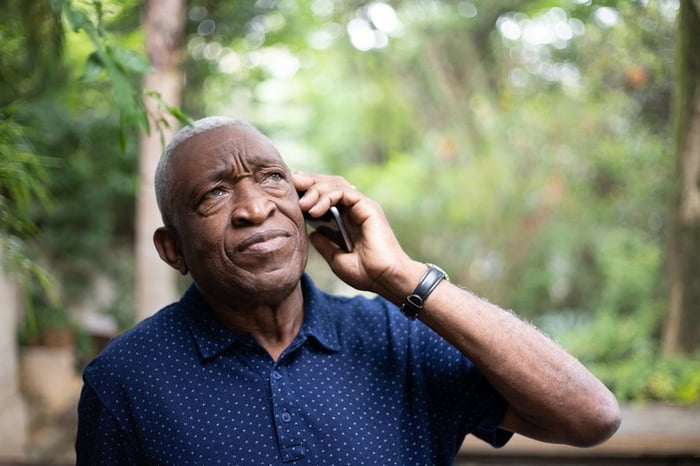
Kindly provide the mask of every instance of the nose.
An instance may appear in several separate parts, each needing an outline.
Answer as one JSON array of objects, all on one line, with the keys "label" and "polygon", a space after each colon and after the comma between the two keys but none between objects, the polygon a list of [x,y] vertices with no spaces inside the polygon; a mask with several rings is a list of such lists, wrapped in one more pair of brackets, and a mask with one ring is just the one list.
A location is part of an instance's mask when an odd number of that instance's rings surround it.
[{"label": "nose", "polygon": [[276,209],[276,205],[271,200],[265,191],[256,183],[252,181],[241,181],[237,185],[234,191],[231,219],[232,223],[236,226],[244,226],[261,224],[273,214]]}]

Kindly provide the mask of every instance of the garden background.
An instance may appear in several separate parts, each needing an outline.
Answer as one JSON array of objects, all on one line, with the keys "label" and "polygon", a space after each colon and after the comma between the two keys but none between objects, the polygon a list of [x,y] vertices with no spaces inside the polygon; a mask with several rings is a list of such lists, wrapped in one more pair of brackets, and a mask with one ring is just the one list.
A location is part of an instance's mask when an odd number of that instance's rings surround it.
[{"label": "garden background", "polygon": [[[56,386],[42,380],[26,383],[22,357],[36,347],[59,347],[74,376],[107,339],[176,298],[186,283],[157,258],[150,236],[160,222],[152,190],[152,174],[164,140],[191,118],[221,114],[249,119],[272,139],[293,169],[341,174],[383,206],[403,246],[415,258],[440,264],[454,281],[533,322],[593,369],[624,403],[658,403],[694,407],[700,403],[700,59],[700,24],[697,1],[651,0],[620,1],[414,0],[376,1],[352,0],[125,0],[3,0],[0,49],[0,250],[7,288],[0,288],[5,305],[0,343],[17,360],[0,371],[8,398],[29,400],[29,430],[58,415],[52,404],[71,407],[72,397],[47,402],[40,387]],[[311,271],[326,288],[339,289],[318,257],[312,257]]]}]

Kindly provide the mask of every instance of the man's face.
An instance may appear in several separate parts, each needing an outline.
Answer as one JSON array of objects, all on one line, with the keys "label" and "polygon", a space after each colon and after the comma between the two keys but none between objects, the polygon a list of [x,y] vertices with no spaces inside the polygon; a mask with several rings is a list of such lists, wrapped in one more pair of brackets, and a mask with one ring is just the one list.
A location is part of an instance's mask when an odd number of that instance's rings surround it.
[{"label": "man's face", "polygon": [[306,228],[290,172],[277,150],[268,139],[248,127],[222,126],[197,135],[184,142],[172,153],[173,193],[173,218],[181,255],[193,279],[204,295],[224,304],[234,299],[250,302],[283,299],[297,284],[306,264],[308,249]]}]

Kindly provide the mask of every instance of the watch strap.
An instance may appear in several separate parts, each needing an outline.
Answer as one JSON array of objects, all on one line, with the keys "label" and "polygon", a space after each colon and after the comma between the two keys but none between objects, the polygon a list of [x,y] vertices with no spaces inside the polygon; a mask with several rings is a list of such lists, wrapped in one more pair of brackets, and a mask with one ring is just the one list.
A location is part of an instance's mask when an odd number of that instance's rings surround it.
[{"label": "watch strap", "polygon": [[399,310],[411,320],[416,320],[419,312],[423,309],[425,301],[437,286],[443,279],[448,279],[447,274],[440,268],[432,264],[428,264],[428,269],[421,279],[412,293],[406,297],[405,301]]}]

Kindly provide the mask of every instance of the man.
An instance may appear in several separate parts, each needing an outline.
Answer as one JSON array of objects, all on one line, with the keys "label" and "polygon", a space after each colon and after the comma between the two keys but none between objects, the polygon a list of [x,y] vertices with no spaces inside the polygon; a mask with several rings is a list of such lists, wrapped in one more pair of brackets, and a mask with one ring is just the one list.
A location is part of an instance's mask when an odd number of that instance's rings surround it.
[{"label": "man", "polygon": [[[153,237],[161,258],[181,273],[191,275],[193,283],[179,302],[172,304],[113,341],[85,370],[77,443],[78,464],[161,464],[428,465],[451,464],[466,434],[471,433],[499,447],[515,432],[543,441],[588,446],[607,440],[619,426],[619,410],[614,396],[576,360],[519,318],[449,282],[440,269],[411,259],[400,247],[379,205],[339,177],[291,173],[272,143],[249,123],[213,116],[181,130],[169,145],[156,172],[156,192],[164,224]],[[377,293],[378,299],[333,297],[318,290],[305,273],[308,241],[303,212],[318,218],[334,204],[341,208],[356,247],[347,253],[316,232],[309,239],[338,277],[355,288]]]}]

